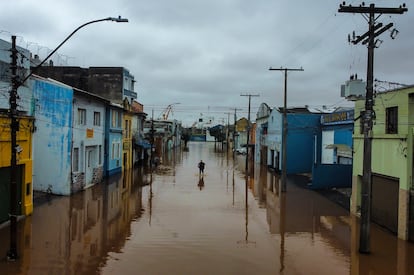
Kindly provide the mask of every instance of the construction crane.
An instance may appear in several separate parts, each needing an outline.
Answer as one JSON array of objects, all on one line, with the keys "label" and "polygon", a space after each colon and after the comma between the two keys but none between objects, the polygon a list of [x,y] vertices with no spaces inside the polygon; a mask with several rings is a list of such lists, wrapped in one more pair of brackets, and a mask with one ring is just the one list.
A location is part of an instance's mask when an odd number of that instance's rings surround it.
[{"label": "construction crane", "polygon": [[171,112],[172,114],[172,111],[173,105],[181,104],[179,103],[173,103],[171,104],[169,104],[161,113],[158,119],[161,120],[161,119],[164,120],[168,120],[168,117]]}]

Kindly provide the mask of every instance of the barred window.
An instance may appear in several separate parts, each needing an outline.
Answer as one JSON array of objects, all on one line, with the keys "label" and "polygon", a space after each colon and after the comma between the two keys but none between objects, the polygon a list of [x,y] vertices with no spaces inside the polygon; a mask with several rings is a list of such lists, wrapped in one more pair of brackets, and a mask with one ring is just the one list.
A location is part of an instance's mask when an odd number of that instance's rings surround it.
[{"label": "barred window", "polygon": [[386,134],[397,134],[398,132],[398,107],[388,107],[390,108],[386,108]]}]

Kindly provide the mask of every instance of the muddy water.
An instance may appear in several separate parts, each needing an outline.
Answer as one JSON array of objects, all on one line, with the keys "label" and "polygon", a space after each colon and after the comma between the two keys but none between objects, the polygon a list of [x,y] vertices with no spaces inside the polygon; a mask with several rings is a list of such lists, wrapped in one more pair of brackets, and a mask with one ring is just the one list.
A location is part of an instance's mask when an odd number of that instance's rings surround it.
[{"label": "muddy water", "polygon": [[[372,255],[362,255],[358,253],[358,220],[349,216],[347,211],[316,193],[301,187],[306,179],[300,176],[290,177],[286,193],[279,193],[279,179],[265,169],[256,166],[252,175],[246,179],[244,175],[244,156],[233,157],[215,149],[213,143],[189,143],[189,152],[177,151],[163,157],[163,163],[152,173],[139,168],[124,175],[110,178],[107,182],[70,197],[46,197],[37,201],[34,214],[19,223],[19,260],[15,262],[0,261],[0,274],[362,274],[414,274],[414,244],[401,241],[373,224],[371,233]],[[0,229],[0,255],[6,255],[9,242],[9,227]],[[196,167],[201,158],[206,164],[205,175],[201,180]]]}]

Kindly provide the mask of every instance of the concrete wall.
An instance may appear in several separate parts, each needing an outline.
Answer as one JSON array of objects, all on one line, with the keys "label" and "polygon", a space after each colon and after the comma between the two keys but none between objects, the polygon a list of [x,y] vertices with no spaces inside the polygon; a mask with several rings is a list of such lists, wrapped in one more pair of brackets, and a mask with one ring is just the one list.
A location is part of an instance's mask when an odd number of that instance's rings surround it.
[{"label": "concrete wall", "polygon": [[70,189],[72,130],[72,108],[73,90],[66,86],[60,85],[44,80],[38,79],[34,81],[33,94],[36,101],[36,106],[34,114],[35,118],[35,131],[33,135],[33,189],[38,191],[49,192],[56,194],[66,195],[70,195]]}]

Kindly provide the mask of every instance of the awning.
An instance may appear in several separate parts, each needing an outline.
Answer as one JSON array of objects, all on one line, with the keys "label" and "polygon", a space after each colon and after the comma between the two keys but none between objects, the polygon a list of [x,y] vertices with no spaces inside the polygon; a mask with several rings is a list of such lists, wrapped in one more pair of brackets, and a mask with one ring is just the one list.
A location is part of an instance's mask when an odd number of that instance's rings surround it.
[{"label": "awning", "polygon": [[149,149],[151,148],[151,144],[148,142],[144,140],[139,140],[135,142],[135,145],[138,146],[143,147],[145,149]]},{"label": "awning", "polygon": [[352,152],[352,148],[349,146],[345,144],[330,144],[325,146],[326,149],[337,149],[339,151],[348,152]]},{"label": "awning", "polygon": [[337,156],[345,157],[348,158],[352,158],[353,154],[352,148],[349,146],[345,144],[330,144],[324,147],[327,149],[336,149],[336,152]]}]

